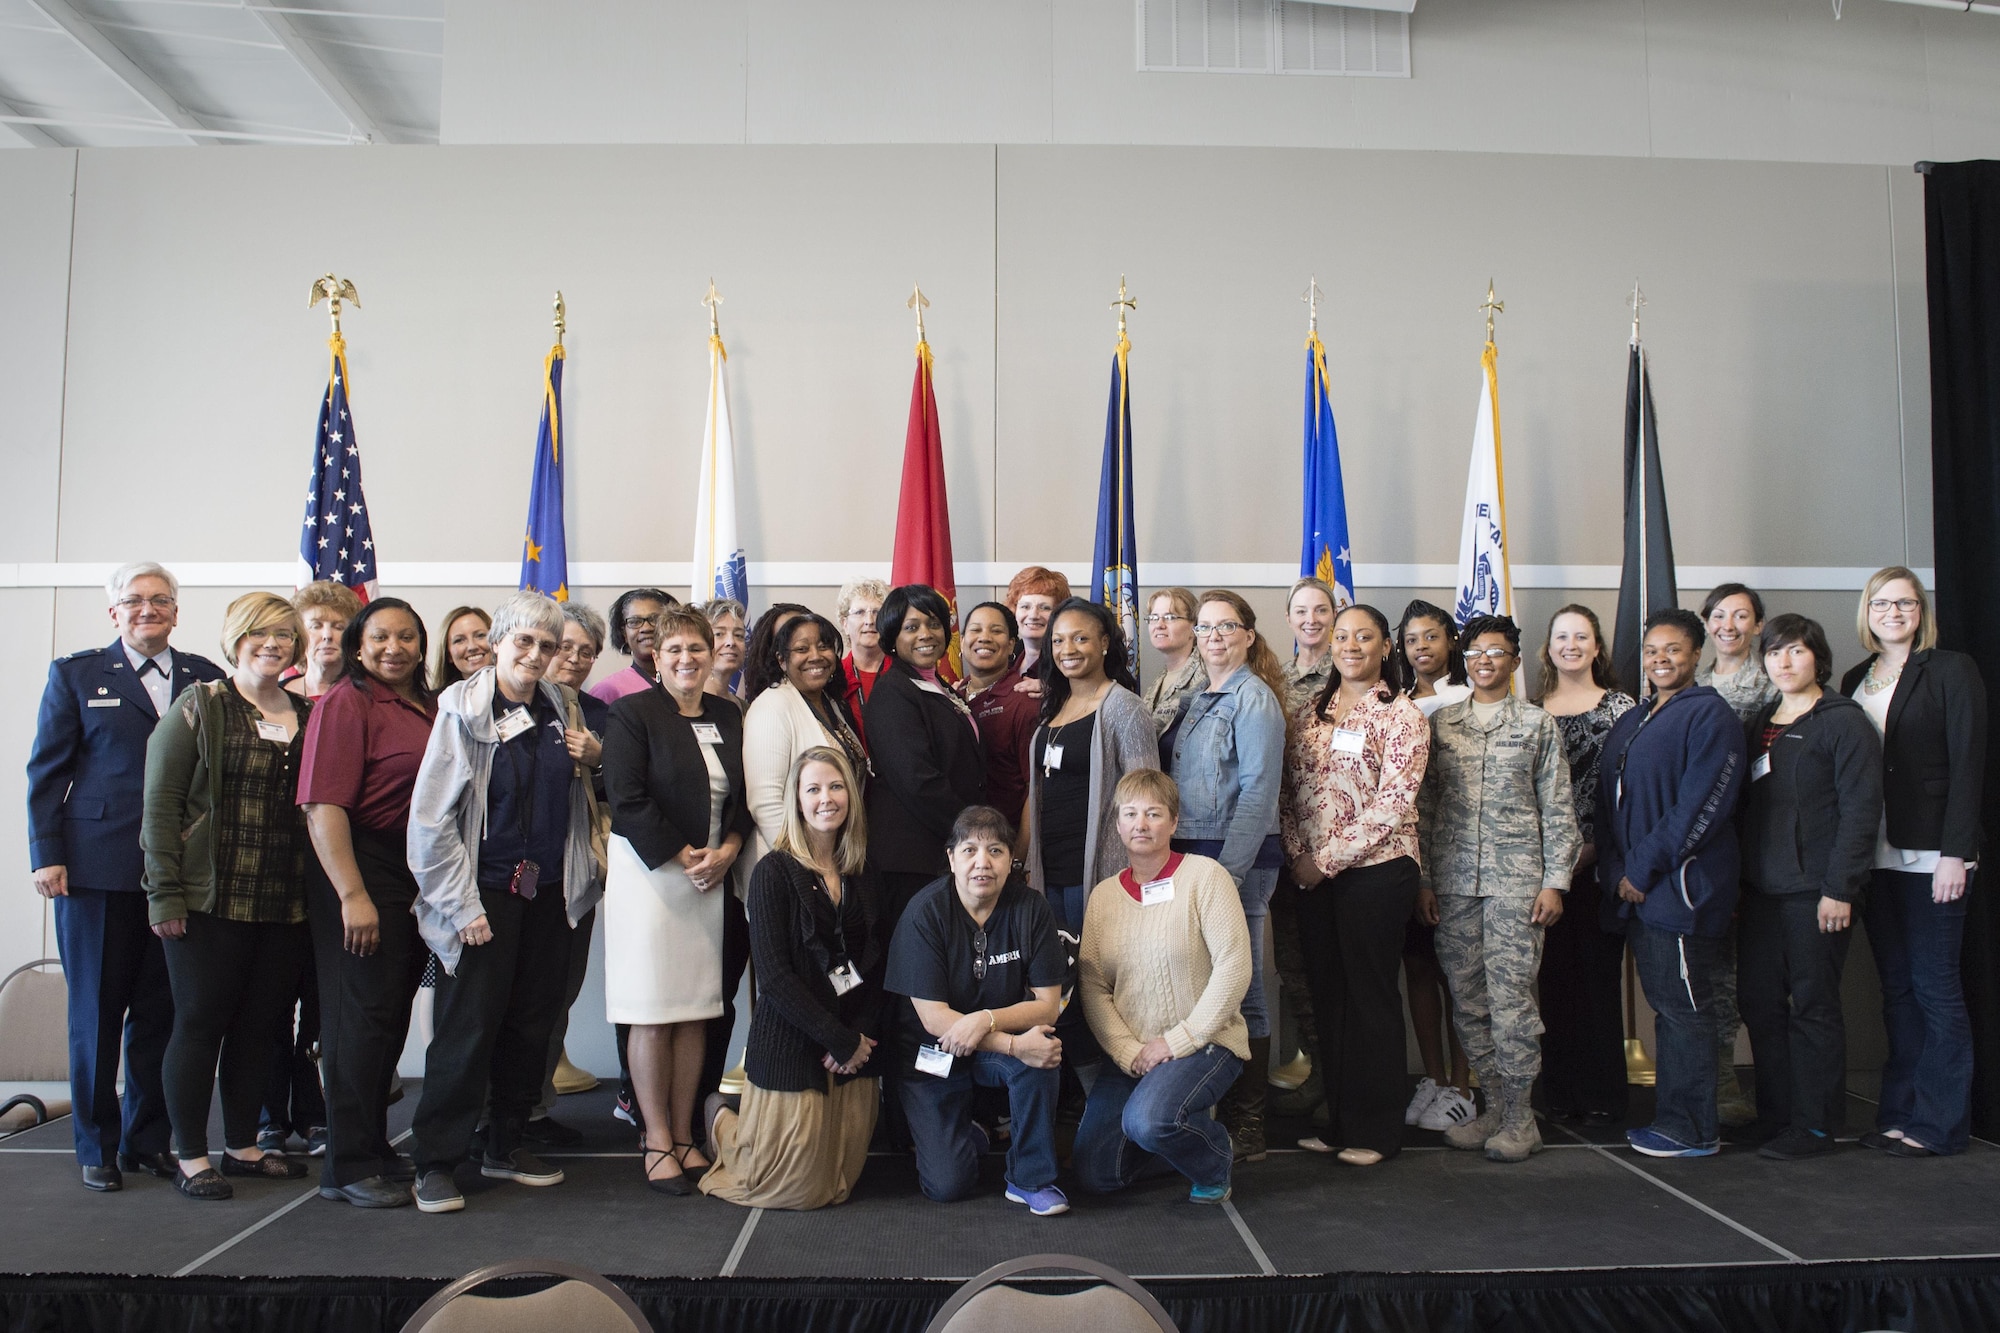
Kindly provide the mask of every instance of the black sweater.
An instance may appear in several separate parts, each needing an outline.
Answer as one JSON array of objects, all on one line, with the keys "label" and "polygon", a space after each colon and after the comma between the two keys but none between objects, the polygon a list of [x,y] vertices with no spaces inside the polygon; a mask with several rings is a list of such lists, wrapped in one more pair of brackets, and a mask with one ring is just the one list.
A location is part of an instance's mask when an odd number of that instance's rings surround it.
[{"label": "black sweater", "polygon": [[[1774,739],[1769,751],[1769,772],[1756,778],[1762,766],[1754,762],[1742,816],[1741,863],[1745,888],[1768,895],[1812,894],[1851,903],[1869,881],[1882,809],[1880,742],[1872,722],[1857,702],[1828,692]],[[1745,723],[1749,750],[1754,754],[1763,731],[1782,701],[1771,701]]]},{"label": "black sweater", "polygon": [[613,704],[603,741],[602,769],[612,813],[612,834],[626,838],[648,867],[656,870],[689,846],[706,846],[711,814],[710,775],[692,726],[698,721],[717,726],[722,739],[718,754],[730,788],[721,821],[722,836],[737,832],[747,841],[755,827],[746,799],[742,757],[742,713],[731,701],[704,694],[702,718],[683,717],[673,697],[658,687],[620,698]]},{"label": "black sweater", "polygon": [[[744,1060],[749,1081],[762,1090],[782,1092],[825,1091],[827,1075],[820,1058],[829,1054],[841,1063],[853,1057],[864,1034],[880,1040],[886,997],[881,985],[886,959],[878,888],[870,871],[843,876],[843,897],[838,909],[820,887],[819,875],[785,852],[772,851],[759,862],[752,876],[747,906],[757,992]],[[843,958],[843,939],[846,955],[863,978],[863,984],[837,997],[828,974]],[[834,1075],[837,1082],[877,1074],[873,1060],[858,1076]]]},{"label": "black sweater", "polygon": [[893,659],[881,674],[865,705],[866,736],[875,775],[866,788],[870,864],[880,871],[941,875],[947,868],[946,849],[951,827],[961,810],[986,800],[985,765],[980,740],[961,702]]},{"label": "black sweater", "polygon": [[[1934,851],[1971,861],[1979,856],[1987,731],[1985,690],[1973,658],[1961,653],[1931,648],[1911,654],[1893,691],[1883,739],[1884,763],[1883,791],[1890,845],[1909,851]],[[1845,675],[1840,693],[1855,697],[1873,656]]]}]

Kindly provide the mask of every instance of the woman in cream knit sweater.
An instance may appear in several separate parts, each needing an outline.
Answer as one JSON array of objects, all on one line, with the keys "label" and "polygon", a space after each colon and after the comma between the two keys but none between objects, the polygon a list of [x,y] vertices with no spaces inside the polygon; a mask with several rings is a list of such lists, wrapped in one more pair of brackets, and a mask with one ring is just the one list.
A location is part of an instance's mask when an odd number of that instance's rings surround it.
[{"label": "woman in cream knit sweater", "polygon": [[1087,906],[1078,986],[1089,1025],[1109,1059],[1091,1091],[1073,1151],[1073,1164],[1083,1189],[1104,1194],[1171,1167],[1192,1181],[1191,1202],[1220,1203],[1230,1197],[1231,1143],[1226,1130],[1207,1113],[1235,1082],[1249,1054],[1248,1032],[1240,1007],[1251,978],[1252,957],[1246,921],[1234,881],[1218,861],[1169,851],[1180,810],[1175,782],[1157,769],[1127,772],[1115,789],[1118,829],[1130,858],[1130,868],[1094,887]]}]

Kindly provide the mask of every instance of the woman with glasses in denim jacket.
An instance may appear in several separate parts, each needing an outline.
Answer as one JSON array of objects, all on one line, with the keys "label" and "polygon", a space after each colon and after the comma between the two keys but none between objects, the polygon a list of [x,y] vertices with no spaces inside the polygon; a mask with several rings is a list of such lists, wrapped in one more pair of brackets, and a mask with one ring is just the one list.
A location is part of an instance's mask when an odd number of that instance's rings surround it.
[{"label": "woman with glasses in denim jacket", "polygon": [[1278,809],[1286,736],[1284,706],[1286,683],[1281,663],[1256,627],[1255,612],[1237,592],[1217,589],[1198,598],[1194,649],[1207,670],[1161,738],[1161,759],[1180,789],[1181,809],[1173,850],[1210,857],[1222,864],[1238,887],[1252,946],[1253,975],[1241,1008],[1248,1029],[1251,1058],[1217,1110],[1241,1160],[1260,1160],[1265,1156],[1264,1117],[1271,1028],[1263,988],[1264,923],[1284,858],[1278,834]]}]

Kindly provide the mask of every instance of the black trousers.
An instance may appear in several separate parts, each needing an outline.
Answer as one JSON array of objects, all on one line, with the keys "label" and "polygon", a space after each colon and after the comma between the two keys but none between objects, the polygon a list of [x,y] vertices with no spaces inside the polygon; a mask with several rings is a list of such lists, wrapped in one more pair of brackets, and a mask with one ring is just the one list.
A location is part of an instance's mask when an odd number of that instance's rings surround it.
[{"label": "black trousers", "polygon": [[736,1021],[736,997],[750,959],[750,942],[747,916],[743,902],[725,888],[722,971],[723,1013],[707,1023],[702,1073],[695,1104],[698,1116],[709,1094],[716,1092],[727,1069],[728,1046]]},{"label": "black trousers", "polygon": [[1844,1126],[1846,1045],[1840,983],[1853,929],[1825,933],[1818,928],[1818,893],[1767,895],[1746,886],[1738,904],[1738,1007],[1753,1044],[1758,1124],[1773,1133],[1789,1126],[1836,1136]]},{"label": "black trousers", "polygon": [[1370,1149],[1391,1158],[1401,1149],[1404,1109],[1409,1095],[1403,1006],[1398,983],[1405,926],[1415,906],[1420,881],[1415,860],[1402,856],[1387,863],[1349,870],[1300,893],[1297,905],[1301,942],[1318,1033],[1319,1061],[1332,1122],[1329,1141],[1342,1148]]},{"label": "black trousers", "polygon": [[407,867],[403,831],[375,832],[354,827],[354,848],[364,885],[381,918],[377,952],[363,958],[345,950],[339,898],[313,857],[307,860],[308,913],[321,992],[322,1075],[327,1106],[328,1145],[322,1172],[322,1185],[341,1186],[384,1173],[396,1158],[387,1135],[388,1096],[408,1034],[412,1004],[427,957],[411,908],[418,888]]},{"label": "black trousers", "polygon": [[560,884],[542,884],[534,900],[501,889],[481,891],[481,900],[493,937],[487,944],[462,947],[455,974],[440,972],[435,991],[434,1034],[428,1047],[422,1092],[413,1123],[415,1142],[414,1158],[419,1170],[450,1169],[468,1156],[470,1139],[491,1094],[492,1118],[487,1155],[502,1159],[517,1145],[519,1130],[540,1098],[550,1034],[566,990],[571,934]]},{"label": "black trousers", "polygon": [[318,1050],[320,1042],[320,1010],[317,973],[308,933],[304,961],[294,996],[288,1005],[278,1047],[274,1054],[260,1116],[260,1131],[293,1132],[303,1139],[326,1124],[326,1106],[318,1068]]},{"label": "black trousers", "polygon": [[163,1061],[163,1080],[177,1153],[183,1159],[208,1156],[208,1110],[218,1082],[218,1056],[225,1147],[241,1150],[255,1147],[261,1105],[275,1051],[289,1044],[289,1012],[311,944],[307,925],[241,922],[190,911],[183,938],[163,942],[174,999],[174,1027]]},{"label": "black trousers", "polygon": [[1539,979],[1541,1016],[1544,1022],[1542,1084],[1550,1110],[1605,1114],[1622,1120],[1627,1110],[1628,1093],[1621,990],[1625,935],[1606,932],[1600,921],[1601,893],[1594,865],[1575,872],[1561,918],[1547,930]]},{"label": "black trousers", "polygon": [[580,995],[586,979],[596,912],[594,907],[568,933],[568,958],[563,998],[552,1025],[545,1065],[545,1074],[540,1096],[534,1109],[536,1115],[546,1115],[556,1104],[555,1073],[563,1053],[573,1007]]}]

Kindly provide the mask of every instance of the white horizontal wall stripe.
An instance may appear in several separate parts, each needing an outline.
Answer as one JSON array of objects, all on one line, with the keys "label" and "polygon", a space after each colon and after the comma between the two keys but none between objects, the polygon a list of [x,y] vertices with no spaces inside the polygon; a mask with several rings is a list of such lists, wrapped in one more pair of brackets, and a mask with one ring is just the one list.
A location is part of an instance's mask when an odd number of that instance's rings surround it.
[{"label": "white horizontal wall stripe", "polygon": [[[1683,590],[1705,589],[1728,580],[1770,591],[1859,591],[1875,567],[1742,567],[1681,565],[1676,573]],[[1143,586],[1264,588],[1289,586],[1297,577],[1293,564],[1239,562],[1141,563]],[[519,566],[516,562],[389,561],[380,564],[382,587],[516,587]],[[888,578],[889,563],[861,561],[751,561],[749,582],[760,587],[835,587],[854,577]],[[290,587],[294,582],[296,562],[165,562],[183,584],[192,587]],[[570,582],[576,587],[686,586],[692,573],[689,562],[574,562]],[[0,588],[100,588],[116,567],[109,562],[0,563]],[[1523,565],[1513,567],[1513,586],[1520,589],[1614,589],[1620,584],[1618,565]],[[1447,564],[1356,564],[1359,588],[1450,588],[1456,583],[1456,566]],[[1022,565],[1014,562],[960,562],[954,567],[959,586],[1004,586]],[[1078,585],[1088,582],[1089,566],[1083,562],[1055,562],[1050,565]],[[1934,582],[1933,568],[1915,570],[1927,585]]]}]

